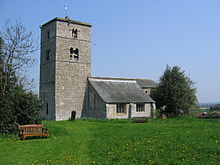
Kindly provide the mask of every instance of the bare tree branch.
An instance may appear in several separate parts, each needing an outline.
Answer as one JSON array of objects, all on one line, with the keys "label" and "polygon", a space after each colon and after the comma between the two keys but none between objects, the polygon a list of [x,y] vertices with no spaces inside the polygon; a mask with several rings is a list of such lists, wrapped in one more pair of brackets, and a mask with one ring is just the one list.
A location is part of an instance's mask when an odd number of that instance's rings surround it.
[{"label": "bare tree branch", "polygon": [[2,50],[0,56],[0,60],[1,64],[2,72],[6,72],[5,73],[3,78],[3,74],[1,74],[0,81],[3,84],[1,93],[4,92],[8,82],[9,82],[10,77],[15,73],[19,78],[19,73],[33,66],[35,62],[35,60],[33,56],[33,53],[37,51],[37,47],[34,41],[32,32],[28,32],[24,26],[23,26],[21,21],[17,21],[13,24],[11,24],[9,20],[7,20],[4,25],[3,29],[0,33],[0,37],[3,42],[2,42],[1,46]]}]

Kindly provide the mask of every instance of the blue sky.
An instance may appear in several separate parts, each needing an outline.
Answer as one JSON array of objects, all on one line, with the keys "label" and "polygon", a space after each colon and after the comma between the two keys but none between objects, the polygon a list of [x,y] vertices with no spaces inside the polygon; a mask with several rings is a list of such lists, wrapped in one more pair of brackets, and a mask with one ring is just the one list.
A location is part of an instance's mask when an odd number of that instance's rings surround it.
[{"label": "blue sky", "polygon": [[[22,20],[23,24],[29,31],[33,31],[35,38],[40,38],[40,31],[39,26],[55,17],[64,17],[64,6],[68,6],[67,15],[72,19],[93,24],[92,31],[92,76],[118,77],[137,78],[149,78],[158,81],[160,77],[165,69],[167,64],[171,66],[177,65],[181,67],[190,78],[196,82],[198,100],[201,102],[220,102],[220,78],[219,74],[220,68],[220,0],[0,0],[0,26],[2,26],[6,19],[10,19],[12,22],[18,19]],[[38,63],[28,74],[29,77],[35,79],[36,92],[38,90],[39,70],[39,51],[33,55],[38,59]]]}]

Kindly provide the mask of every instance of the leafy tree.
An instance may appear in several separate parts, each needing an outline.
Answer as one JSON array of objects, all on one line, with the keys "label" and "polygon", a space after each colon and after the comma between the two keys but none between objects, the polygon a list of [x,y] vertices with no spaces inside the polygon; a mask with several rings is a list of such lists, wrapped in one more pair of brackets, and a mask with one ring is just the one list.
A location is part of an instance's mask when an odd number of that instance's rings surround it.
[{"label": "leafy tree", "polygon": [[162,113],[168,114],[166,115],[169,116],[177,116],[181,114],[188,114],[192,106],[195,105],[196,99],[197,101],[195,94],[196,90],[194,86],[194,82],[188,77],[185,75],[184,71],[181,71],[180,67],[176,66],[172,67],[172,68],[167,65],[166,69],[163,74],[160,78],[159,83],[152,95],[153,98],[156,102],[157,107],[161,109]]}]

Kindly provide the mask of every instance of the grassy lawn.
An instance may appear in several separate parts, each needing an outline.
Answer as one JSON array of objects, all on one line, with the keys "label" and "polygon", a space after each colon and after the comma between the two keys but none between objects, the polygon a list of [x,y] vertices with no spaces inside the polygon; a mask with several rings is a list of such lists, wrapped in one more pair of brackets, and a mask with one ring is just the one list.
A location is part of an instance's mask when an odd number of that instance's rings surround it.
[{"label": "grassy lawn", "polygon": [[70,165],[74,164],[79,165],[99,164],[102,165],[137,165],[156,164],[160,165],[169,164],[178,164],[207,165],[212,164],[219,165],[220,159],[220,120],[208,120],[189,118],[178,118],[176,119],[153,119],[146,123],[132,123],[128,120],[78,120],[73,122],[69,121],[54,122],[48,121],[44,121],[44,125],[49,129],[51,136],[49,139],[36,139],[21,141],[16,137],[0,135],[0,165],[16,165],[22,164],[32,165],[52,164],[57,165],[61,164]]}]

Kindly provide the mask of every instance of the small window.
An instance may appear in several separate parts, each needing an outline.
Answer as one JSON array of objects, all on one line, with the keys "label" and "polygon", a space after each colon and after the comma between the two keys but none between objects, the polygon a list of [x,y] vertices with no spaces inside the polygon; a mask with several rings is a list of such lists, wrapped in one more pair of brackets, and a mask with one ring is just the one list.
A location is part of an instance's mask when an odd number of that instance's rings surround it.
[{"label": "small window", "polygon": [[50,50],[49,48],[46,52],[46,60],[49,60],[50,58]]},{"label": "small window", "polygon": [[48,116],[49,110],[48,103],[46,103],[46,113]]},{"label": "small window", "polygon": [[136,112],[144,112],[145,110],[145,104],[136,104]]},{"label": "small window", "polygon": [[50,31],[47,31],[47,38],[50,39]]},{"label": "small window", "polygon": [[116,108],[116,113],[126,113],[126,104],[117,104],[117,108],[116,106],[117,110]]},{"label": "small window", "polygon": [[78,38],[78,30],[76,29],[72,29],[72,37],[76,39]]}]

